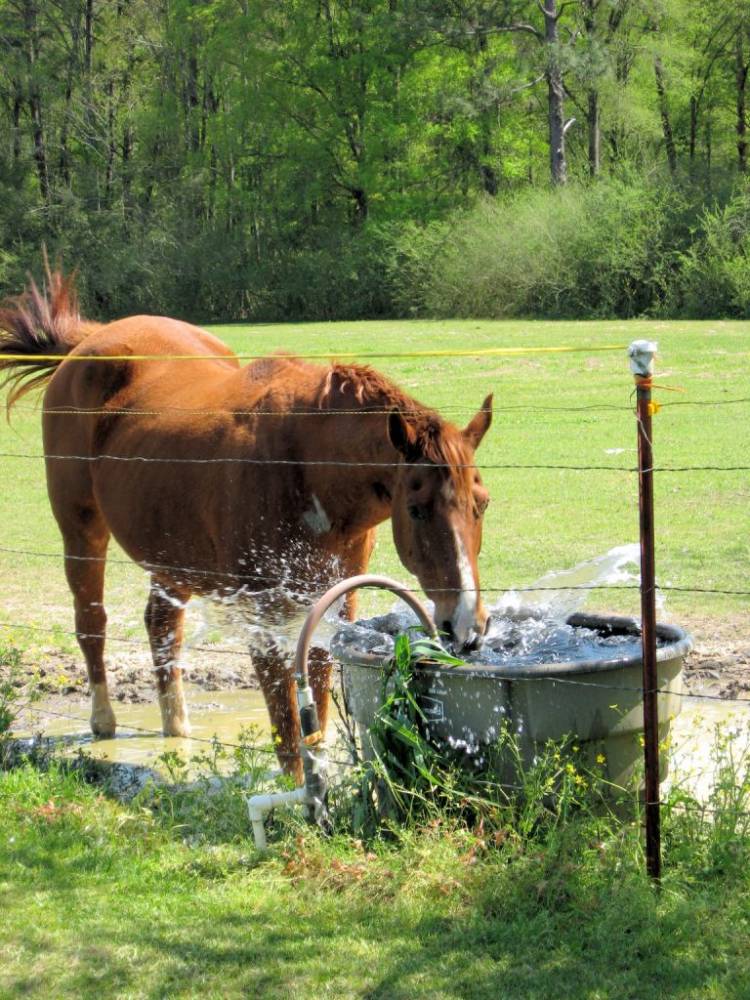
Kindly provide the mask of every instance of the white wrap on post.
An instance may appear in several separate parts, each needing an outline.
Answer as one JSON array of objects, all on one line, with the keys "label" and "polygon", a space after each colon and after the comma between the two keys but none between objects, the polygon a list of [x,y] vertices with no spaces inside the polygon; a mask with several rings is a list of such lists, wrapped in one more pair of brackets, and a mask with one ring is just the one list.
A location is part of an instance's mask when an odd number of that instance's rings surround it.
[{"label": "white wrap on post", "polygon": [[654,364],[654,356],[658,348],[657,342],[645,340],[638,340],[631,343],[628,349],[628,354],[630,361],[630,369],[634,376],[647,377],[653,374]]}]

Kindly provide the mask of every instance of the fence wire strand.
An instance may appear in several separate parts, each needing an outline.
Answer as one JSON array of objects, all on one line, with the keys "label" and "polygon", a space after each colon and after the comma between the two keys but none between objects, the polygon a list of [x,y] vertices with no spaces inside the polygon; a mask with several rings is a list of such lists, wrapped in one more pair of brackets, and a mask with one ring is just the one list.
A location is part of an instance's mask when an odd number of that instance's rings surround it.
[{"label": "fence wire strand", "polygon": [[[132,560],[107,557],[71,555],[60,552],[44,552],[0,546],[1,553],[53,560],[99,562],[140,569],[146,572],[160,571],[183,574],[187,576],[204,576],[266,583],[273,587],[289,587],[289,580],[281,577],[273,577],[251,573],[234,573],[227,571],[209,570],[155,563],[142,563]],[[511,584],[486,586],[475,588],[436,588],[434,592],[445,593],[461,593],[472,592],[505,594],[570,591],[619,591],[640,590],[640,584],[606,584],[578,584],[553,586],[539,585],[520,586]],[[750,590],[703,587],[694,587],[666,584],[657,586],[657,591],[666,592],[712,594],[727,596],[750,596]],[[342,578],[333,581],[331,585],[342,582]]]},{"label": "fence wire strand", "polygon": [[[0,458],[11,458],[31,460],[97,462],[103,461],[132,462],[147,464],[207,465],[234,464],[256,466],[362,468],[403,468],[404,462],[387,462],[290,459],[257,459],[245,457],[215,457],[211,458],[131,456],[106,454],[96,455],[72,455],[41,453],[1,452]],[[638,473],[638,467],[603,465],[586,465],[531,463],[487,463],[455,464],[431,462],[409,462],[409,468],[430,468],[523,471],[543,470],[584,472],[588,471]],[[750,471],[750,466],[740,465],[686,465],[682,466],[655,466],[643,471],[658,473],[724,472]]]},{"label": "fence wire strand", "polygon": [[[149,409],[93,407],[89,408],[65,406],[44,409],[38,405],[15,404],[14,411],[58,416],[99,415],[146,416],[159,416],[167,414],[213,416],[267,416],[280,418],[297,417],[370,416],[381,417],[395,411],[404,416],[413,416],[421,414],[424,409],[369,409],[365,408],[349,409],[322,409],[283,411],[278,410],[198,408],[165,406],[157,409]],[[492,413],[509,412],[535,413],[582,412],[593,411],[632,412],[632,407],[626,404],[600,403],[569,405],[546,405],[523,403],[502,405],[493,403]],[[734,405],[750,403],[750,396],[723,400],[678,400],[661,402],[660,407],[704,407]],[[446,404],[439,407],[441,413],[475,414],[477,406]]]},{"label": "fence wire strand", "polygon": [[[521,683],[537,683],[541,681],[550,684],[556,684],[631,694],[643,696],[644,688],[636,685],[604,684],[556,675],[519,676],[515,671],[502,672],[502,665],[467,663],[468,667],[479,669],[490,667],[494,678],[500,681],[511,681]],[[703,701],[717,701],[727,704],[739,704],[750,707],[750,698],[727,698],[721,695],[695,694],[691,692],[660,688],[655,691],[656,695]],[[191,650],[247,657],[251,654],[241,650],[193,646],[188,646]],[[48,627],[21,625],[0,621],[0,628],[5,628],[11,631],[15,628],[26,631],[45,632],[53,631]],[[112,637],[111,641],[126,643],[150,648],[149,643],[143,640]],[[81,633],[82,638],[109,639],[105,633]],[[58,633],[73,636],[77,635],[75,631],[56,629]]]}]

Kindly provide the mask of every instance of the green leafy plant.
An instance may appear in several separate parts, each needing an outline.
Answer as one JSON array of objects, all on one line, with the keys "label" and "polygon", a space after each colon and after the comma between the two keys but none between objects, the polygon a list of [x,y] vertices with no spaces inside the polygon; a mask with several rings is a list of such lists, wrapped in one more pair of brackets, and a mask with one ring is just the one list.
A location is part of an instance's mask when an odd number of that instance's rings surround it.
[{"label": "green leafy plant", "polygon": [[613,816],[612,790],[598,765],[585,764],[574,737],[540,746],[531,765],[526,761],[512,732],[503,726],[496,741],[475,758],[430,737],[426,718],[420,706],[414,683],[417,664],[426,660],[460,668],[461,662],[428,639],[411,640],[404,634],[397,639],[393,656],[382,672],[381,704],[367,735],[373,752],[355,772],[354,782],[334,790],[334,819],[346,823],[359,835],[413,827],[431,821],[448,819],[471,828],[477,827],[525,840],[548,836],[574,814],[586,810],[600,818]]},{"label": "green leafy plant", "polygon": [[231,842],[243,839],[248,834],[248,825],[246,800],[267,776],[270,757],[257,747],[261,740],[256,726],[241,730],[236,746],[228,747],[215,738],[207,750],[187,758],[175,751],[169,751],[161,755],[159,762],[166,770],[170,785],[150,785],[139,797],[140,804],[149,809],[164,826],[190,844]]},{"label": "green leafy plant", "polygon": [[4,755],[3,745],[9,740],[12,726],[22,709],[35,701],[41,696],[34,679],[30,680],[23,675],[21,668],[21,651],[14,643],[3,640],[0,644],[0,760]]}]

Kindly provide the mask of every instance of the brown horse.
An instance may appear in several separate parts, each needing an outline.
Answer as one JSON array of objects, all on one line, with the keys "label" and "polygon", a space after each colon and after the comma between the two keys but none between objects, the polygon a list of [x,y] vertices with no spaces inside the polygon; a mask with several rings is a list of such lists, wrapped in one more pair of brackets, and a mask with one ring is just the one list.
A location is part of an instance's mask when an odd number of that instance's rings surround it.
[{"label": "brown horse", "polygon": [[[474,452],[491,423],[491,395],[465,429],[457,429],[368,366],[335,364],[316,366],[290,356],[265,357],[243,368],[227,346],[200,328],[165,317],[136,316],[101,325],[81,321],[73,281],[48,270],[44,292],[33,284],[0,311],[0,372],[10,389],[7,407],[32,386],[48,382],[44,399],[43,430],[49,498],[64,540],[65,570],[74,599],[76,632],[88,669],[92,699],[91,731],[102,736],[113,736],[116,724],[108,693],[103,653],[106,616],[102,601],[106,550],[111,535],[152,577],[145,619],[152,651],[165,735],[187,735],[189,727],[178,662],[185,606],[192,594],[253,595],[276,624],[338,579],[365,571],[372,550],[376,525],[390,517],[398,555],[436,604],[436,622],[462,646],[483,633],[487,617],[480,600],[477,561],[488,494],[474,465]],[[271,639],[253,650],[253,661],[279,742],[279,757],[286,770],[299,776],[298,717],[292,674],[280,648]],[[310,676],[322,727],[326,722],[332,665],[321,655]],[[173,355],[196,355],[196,360],[168,360]],[[18,360],[6,355],[55,356]]]}]

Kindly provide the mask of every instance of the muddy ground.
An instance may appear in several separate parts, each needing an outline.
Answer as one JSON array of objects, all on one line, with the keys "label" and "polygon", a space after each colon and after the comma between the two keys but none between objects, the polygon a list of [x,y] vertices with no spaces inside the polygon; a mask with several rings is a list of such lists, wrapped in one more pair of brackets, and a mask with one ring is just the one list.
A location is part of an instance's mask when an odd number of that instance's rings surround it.
[{"label": "muddy ground", "polygon": [[[695,694],[708,694],[735,699],[750,699],[750,615],[741,615],[719,621],[695,616],[681,619],[681,623],[691,632],[695,640],[695,648],[686,661],[685,679],[688,690]],[[248,654],[193,650],[188,651],[185,666],[185,679],[207,691],[257,689],[259,685]],[[36,674],[44,693],[78,698],[87,691],[88,685],[82,658],[77,654],[65,653],[49,647],[23,655],[20,682]],[[150,657],[146,649],[109,651],[109,681],[112,699],[122,703],[138,703],[152,701],[154,696]]]}]

